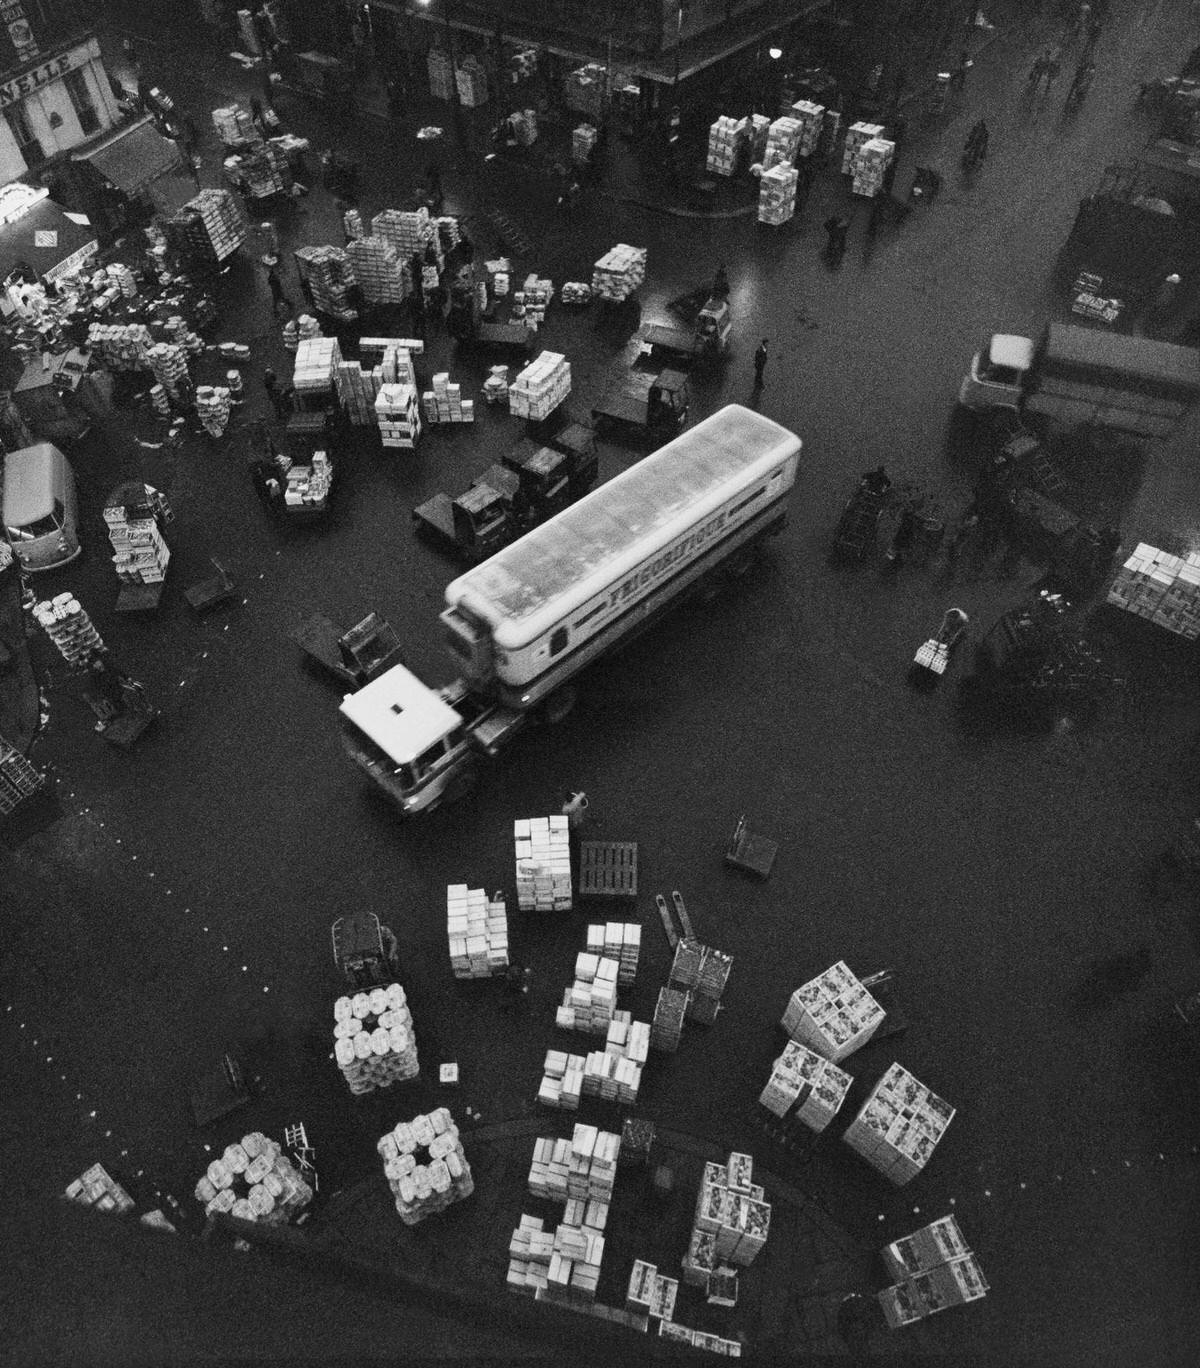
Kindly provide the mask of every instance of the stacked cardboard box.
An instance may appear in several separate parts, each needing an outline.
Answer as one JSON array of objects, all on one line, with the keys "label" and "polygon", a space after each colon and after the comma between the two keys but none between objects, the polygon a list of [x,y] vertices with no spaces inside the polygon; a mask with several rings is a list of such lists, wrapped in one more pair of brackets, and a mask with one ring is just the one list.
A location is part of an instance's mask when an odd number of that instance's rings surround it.
[{"label": "stacked cardboard box", "polygon": [[227,145],[257,141],[260,135],[254,124],[252,116],[248,110],[236,104],[230,106],[212,109],[212,122],[221,141]]},{"label": "stacked cardboard box", "polygon": [[437,223],[429,214],[427,209],[423,207],[415,211],[383,210],[371,220],[371,235],[381,238],[392,246],[401,260],[406,261],[419,254],[423,261],[429,248],[433,247],[439,268],[445,263]]},{"label": "stacked cardboard box", "polygon": [[146,363],[146,355],[152,343],[151,334],[145,324],[106,324],[94,323],[89,326],[87,337],[87,347],[106,368],[113,371],[126,371],[143,368]]},{"label": "stacked cardboard box", "polygon": [[351,291],[356,283],[354,270],[344,249],[327,245],[298,248],[294,255],[300,277],[307,284],[315,308],[341,321],[352,321],[359,316],[351,301]]},{"label": "stacked cardboard box", "polygon": [[[46,785],[46,776],[33,766],[20,751],[0,737],[0,818],[10,815],[23,803],[35,796]],[[0,544],[0,570],[4,565],[4,552],[7,544]]]},{"label": "stacked cardboard box", "polygon": [[683,1025],[690,997],[688,992],[667,987],[660,990],[651,1027],[650,1044],[651,1048],[661,1052],[677,1052],[682,1034]]},{"label": "stacked cardboard box", "polygon": [[432,378],[432,389],[422,395],[425,420],[428,424],[474,422],[473,400],[461,398],[461,385],[450,382],[449,373],[436,373]]},{"label": "stacked cardboard box", "polygon": [[347,239],[347,251],[354,242],[362,240],[366,235],[361,214],[357,208],[350,208],[343,213],[342,218],[344,233]]},{"label": "stacked cardboard box", "polygon": [[619,961],[583,953],[577,956],[575,971],[575,983],[564,992],[562,1005],[556,1010],[556,1023],[559,1028],[606,1036],[616,1008]]},{"label": "stacked cardboard box", "polygon": [[823,106],[809,101],[802,100],[794,103],[790,108],[791,115],[800,125],[800,132],[796,155],[807,157],[816,152],[820,144],[825,111]]},{"label": "stacked cardboard box", "polygon": [[[543,1219],[524,1214],[510,1240],[507,1284],[510,1290],[523,1295],[546,1296],[553,1300],[590,1302],[594,1298],[604,1249],[603,1229],[607,1218],[607,1204],[568,1201],[563,1220],[554,1232],[546,1232]],[[553,1280],[550,1275],[552,1264],[555,1270]]]},{"label": "stacked cardboard box", "polygon": [[203,190],[184,206],[183,212],[197,220],[202,227],[204,240],[211,255],[218,261],[223,261],[233,254],[244,241],[247,233],[246,221],[233,194],[229,190],[211,188]]},{"label": "stacked cardboard box", "polygon": [[527,147],[536,142],[538,135],[538,123],[536,111],[531,107],[515,112],[511,115],[511,122],[519,145]]},{"label": "stacked cardboard box", "polygon": [[569,396],[571,389],[571,366],[562,354],[544,351],[518,374],[509,389],[509,408],[512,415],[538,421],[546,419]]},{"label": "stacked cardboard box", "polygon": [[415,385],[406,383],[382,384],[375,399],[375,407],[382,443],[385,447],[414,449],[421,431],[421,423],[418,396]]},{"label": "stacked cardboard box", "polygon": [[783,163],[777,163],[764,172],[761,178],[757,217],[759,222],[780,226],[794,217],[798,182],[798,174],[794,167]]},{"label": "stacked cardboard box", "polygon": [[626,1295],[626,1309],[669,1323],[673,1318],[679,1283],[676,1279],[667,1278],[659,1273],[656,1266],[642,1260],[635,1260],[632,1267]]},{"label": "stacked cardboard box", "polygon": [[768,169],[782,163],[791,164],[799,149],[804,126],[796,119],[790,116],[781,116],[771,123],[763,159],[764,168]]},{"label": "stacked cardboard box", "polygon": [[548,279],[540,279],[534,272],[527,276],[522,288],[513,294],[512,316],[523,320],[531,330],[535,330],[544,320],[546,311],[553,297],[554,290],[552,282]]},{"label": "stacked cardboard box", "polygon": [[749,148],[750,163],[761,163],[765,155],[770,132],[771,121],[766,115],[758,114],[749,115],[747,130],[747,137]]},{"label": "stacked cardboard box", "polygon": [[783,1052],[774,1062],[771,1075],[759,1099],[760,1104],[780,1118],[794,1116],[813,1131],[819,1132],[825,1129],[841,1107],[852,1083],[852,1077],[825,1058],[801,1044],[790,1040]]},{"label": "stacked cardboard box", "polygon": [[548,1106],[564,1110],[577,1110],[581,1096],[594,1096],[628,1105],[636,1102],[649,1047],[649,1024],[634,1022],[629,1012],[615,1012],[608,1028],[605,1049],[583,1056],[552,1050],[547,1052],[538,1100]]},{"label": "stacked cardboard box", "polygon": [[257,200],[284,193],[290,189],[293,179],[286,154],[273,143],[262,141],[242,150],[235,156],[226,160],[226,166],[239,175],[246,194]]},{"label": "stacked cardboard box", "polygon": [[488,102],[488,80],[486,70],[474,55],[467,55],[459,64],[455,71],[455,79],[459,100],[464,107],[477,107]]},{"label": "stacked cardboard box", "polygon": [[312,1202],[313,1190],[278,1144],[260,1132],[251,1132],[226,1148],[220,1158],[212,1160],[195,1189],[195,1195],[208,1214],[225,1213],[244,1220],[275,1224],[285,1224],[295,1219]]},{"label": "stacked cardboard box", "polygon": [[108,276],[115,282],[123,297],[128,298],[136,297],[138,292],[136,280],[130,268],[123,263],[114,263],[108,265],[105,269]]},{"label": "stacked cardboard box", "polygon": [[1193,641],[1200,635],[1200,553],[1192,552],[1181,558],[1146,544],[1139,545],[1117,573],[1108,591],[1107,600],[1112,605],[1145,618],[1170,631]]},{"label": "stacked cardboard box", "polygon": [[134,1203],[126,1190],[109,1175],[102,1165],[94,1164],[79,1177],[70,1183],[63,1194],[68,1200],[103,1211],[123,1214],[133,1209]]},{"label": "stacked cardboard box", "polygon": [[345,254],[354,278],[361,289],[364,301],[369,304],[401,303],[411,292],[411,278],[408,261],[402,258],[393,246],[381,236],[359,236],[346,245]]},{"label": "stacked cardboard box", "polygon": [[980,1299],[985,1296],[989,1288],[975,1257],[967,1246],[953,1217],[946,1217],[883,1249],[883,1258],[898,1283],[881,1291],[878,1297],[886,1321],[891,1328],[898,1328],[952,1306]]},{"label": "stacked cardboard box", "polygon": [[534,1196],[565,1203],[573,1198],[587,1203],[596,1202],[607,1206],[611,1201],[621,1137],[594,1127],[576,1124],[571,1140],[543,1138],[536,1141],[529,1177],[529,1189]]},{"label": "stacked cardboard box", "polygon": [[489,372],[482,388],[486,401],[490,404],[503,401],[507,402],[509,388],[508,367],[502,364],[489,366]]},{"label": "stacked cardboard box", "polygon": [[103,514],[114,551],[113,562],[118,577],[122,583],[139,584],[160,583],[164,580],[170,556],[170,551],[159,529],[154,506],[147,502],[139,505],[122,504],[104,508]]},{"label": "stacked cardboard box", "polygon": [[727,1339],[711,1333],[693,1329],[671,1321],[660,1321],[658,1331],[661,1337],[688,1344],[693,1347],[725,1356],[740,1357],[743,1349],[740,1341]]},{"label": "stacked cardboard box", "polygon": [[404,990],[399,983],[339,998],[334,1005],[335,1058],[352,1094],[359,1095],[416,1077],[420,1071],[413,1021]]},{"label": "stacked cardboard box", "polygon": [[610,922],[602,924],[592,924],[587,927],[587,949],[590,954],[617,959],[619,963],[618,986],[632,986],[635,980],[639,960],[641,943],[641,925],[637,923]]},{"label": "stacked cardboard box", "polygon": [[711,1252],[716,1261],[742,1266],[748,1266],[765,1246],[769,1231],[771,1207],[765,1200],[762,1188],[752,1183],[752,1158],[747,1154],[731,1153],[725,1165],[707,1164],[695,1207],[693,1241],[689,1246],[688,1258],[694,1262],[697,1251],[694,1232],[704,1232],[714,1237]]},{"label": "stacked cardboard box", "polygon": [[636,291],[644,281],[647,261],[647,249],[618,243],[593,265],[592,291],[604,299],[616,302],[623,301]]},{"label": "stacked cardboard box", "polygon": [[295,356],[293,375],[293,384],[297,395],[325,397],[333,391],[338,366],[342,360],[339,343],[336,338],[310,337],[299,341]]},{"label": "stacked cardboard box", "polygon": [[455,88],[453,65],[448,53],[436,48],[431,48],[428,53],[427,64],[431,95],[438,100],[453,101]]},{"label": "stacked cardboard box", "polygon": [[590,303],[593,296],[592,287],[585,282],[564,282],[561,291],[561,299],[564,304],[579,305]]},{"label": "stacked cardboard box", "polygon": [[732,966],[732,957],[723,952],[704,945],[695,940],[685,938],[677,945],[669,977],[669,985],[672,989],[688,992],[687,1019],[710,1025],[716,1019],[722,994]]},{"label": "stacked cardboard box", "polygon": [[860,146],[852,167],[852,188],[854,193],[866,196],[875,196],[882,192],[887,171],[894,157],[895,143],[882,138],[872,138]]},{"label": "stacked cardboard box", "polygon": [[183,348],[172,343],[158,342],[146,350],[146,363],[157,381],[173,396],[177,394],[179,382],[188,379],[188,362]]},{"label": "stacked cardboard box", "polygon": [[287,506],[297,508],[318,507],[324,504],[331,494],[333,479],[333,469],[326,452],[316,450],[307,466],[294,465],[289,469],[284,490],[284,501]]},{"label": "stacked cardboard box", "polygon": [[[321,325],[315,317],[306,313],[301,313],[295,322],[297,341],[299,342],[323,336]],[[285,338],[287,333],[287,326],[285,325]]]},{"label": "stacked cardboard box", "polygon": [[683,1283],[707,1290],[710,1278],[714,1274],[719,1262],[716,1255],[716,1244],[714,1232],[698,1228],[693,1228],[687,1250],[682,1261]]},{"label": "stacked cardboard box", "polygon": [[375,404],[379,384],[372,371],[364,371],[360,363],[344,361],[338,363],[335,375],[335,382],[339,403],[353,425],[372,426],[376,423]]},{"label": "stacked cardboard box", "polygon": [[379,1139],[377,1149],[383,1162],[385,1177],[394,1196],[396,1210],[405,1225],[414,1225],[470,1195],[474,1189],[473,1179],[457,1128],[448,1109],[442,1107],[430,1113],[418,1115],[409,1122],[401,1122]]},{"label": "stacked cardboard box", "polygon": [[862,146],[871,140],[882,138],[884,126],[863,122],[853,123],[847,130],[842,151],[841,172],[846,175],[852,172]]},{"label": "stacked cardboard box", "polygon": [[723,176],[734,175],[739,153],[748,136],[748,120],[721,115],[710,127],[705,168],[711,173]]},{"label": "stacked cardboard box", "polygon": [[884,1019],[884,1010],[843,962],[839,962],[792,993],[782,1019],[782,1025],[790,1038],[811,1048],[836,1063],[864,1045],[872,1036]]},{"label": "stacked cardboard box", "polygon": [[434,220],[438,234],[438,238],[443,255],[451,252],[462,241],[462,231],[458,217],[451,215],[440,215]]},{"label": "stacked cardboard box", "polygon": [[832,155],[833,150],[836,146],[842,123],[842,116],[840,111],[826,108],[824,112],[819,147]]},{"label": "stacked cardboard box", "polygon": [[254,22],[254,17],[249,8],[240,8],[236,12],[241,48],[252,57],[261,57],[262,50],[257,28]]},{"label": "stacked cardboard box", "polygon": [[906,1184],[924,1168],[956,1111],[896,1062],[887,1070],[842,1138],[848,1145],[897,1185]]},{"label": "stacked cardboard box", "polygon": [[597,140],[598,134],[596,127],[589,123],[582,123],[574,129],[572,135],[572,160],[577,165],[585,165],[591,156]]},{"label": "stacked cardboard box", "polygon": [[231,413],[232,403],[231,391],[225,386],[198,386],[195,395],[195,406],[198,419],[210,436],[219,437],[225,431]]},{"label": "stacked cardboard box", "polygon": [[447,928],[451,965],[455,977],[461,979],[485,978],[501,974],[509,967],[508,932],[505,902],[498,896],[490,901],[483,889],[471,890],[464,883],[447,886]]},{"label": "stacked cardboard box", "polygon": [[523,911],[570,911],[572,907],[572,878],[567,817],[561,815],[548,817],[515,820],[514,835],[518,908]]}]

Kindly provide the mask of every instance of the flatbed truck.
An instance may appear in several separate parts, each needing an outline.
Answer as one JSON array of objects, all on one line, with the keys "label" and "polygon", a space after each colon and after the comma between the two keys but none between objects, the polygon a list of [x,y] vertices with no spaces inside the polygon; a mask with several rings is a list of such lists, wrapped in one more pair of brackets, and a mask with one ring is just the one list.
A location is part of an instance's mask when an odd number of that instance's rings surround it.
[{"label": "flatbed truck", "polygon": [[592,411],[593,421],[599,431],[609,431],[659,442],[666,440],[681,432],[687,422],[690,394],[687,376],[683,372],[668,368],[655,375],[635,368],[624,372],[612,381]]},{"label": "flatbed truck", "polygon": [[575,678],[585,667],[624,644],[707,580],[743,567],[759,541],[782,530],[800,459],[801,440],[773,420],[739,405],[729,405],[448,584],[441,619],[445,643],[460,673],[452,684],[432,689],[401,664],[344,698],[339,711],[343,742],[353,762],[407,815],[427,811],[464,793],[474,784],[481,760],[496,756],[529,722],[563,717],[572,703]]}]

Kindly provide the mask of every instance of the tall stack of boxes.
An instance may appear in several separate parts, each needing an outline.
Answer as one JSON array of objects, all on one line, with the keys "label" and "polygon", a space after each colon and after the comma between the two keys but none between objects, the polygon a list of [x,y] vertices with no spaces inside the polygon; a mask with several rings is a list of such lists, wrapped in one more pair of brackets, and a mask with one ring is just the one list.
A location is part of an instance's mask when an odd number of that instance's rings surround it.
[{"label": "tall stack of boxes", "polygon": [[501,974],[510,966],[506,907],[502,898],[488,899],[483,889],[470,890],[464,883],[447,887],[447,929],[450,959],[454,976],[460,979],[485,978]]},{"label": "tall stack of boxes", "polygon": [[414,1025],[403,986],[395,983],[340,998],[334,1004],[334,1050],[336,1063],[353,1095],[360,1095],[418,1076],[419,1066]]},{"label": "tall stack of boxes", "polygon": [[[361,362],[339,361],[335,375],[339,401],[354,425],[373,426],[379,421],[374,403],[383,384],[408,384],[415,387],[415,373],[409,349],[397,340],[385,339],[359,339],[360,352],[382,351],[381,360],[369,370],[364,370]],[[379,343],[380,347],[368,346],[372,342]]]},{"label": "tall stack of boxes", "polygon": [[428,54],[427,63],[431,94],[434,98],[451,102],[454,98],[455,86],[453,64],[449,55],[441,49],[431,48]]},{"label": "tall stack of boxes", "polygon": [[781,162],[772,166],[764,172],[761,178],[757,216],[759,222],[779,226],[794,218],[798,184],[798,173],[794,167]]},{"label": "tall stack of boxes", "polygon": [[[693,1230],[684,1264],[685,1276],[690,1272],[694,1279],[706,1259],[711,1257],[717,1265],[749,1266],[764,1247],[769,1234],[771,1211],[761,1187],[752,1183],[752,1157],[732,1152],[724,1166],[707,1162],[695,1209]],[[698,1238],[703,1235],[712,1236],[711,1244]]]},{"label": "tall stack of boxes", "polygon": [[571,865],[567,817],[562,815],[541,818],[519,819],[514,822],[514,836],[518,906],[521,911],[570,911],[573,904]]},{"label": "tall stack of boxes", "polygon": [[342,359],[339,344],[336,338],[310,337],[299,341],[295,356],[293,375],[293,385],[297,396],[301,399],[313,399],[322,401],[334,391],[337,371]]},{"label": "tall stack of boxes", "polygon": [[461,385],[450,381],[449,373],[436,373],[432,378],[432,389],[422,395],[425,422],[431,425],[442,423],[462,423],[474,421],[473,400],[461,398]]},{"label": "tall stack of boxes", "polygon": [[1121,609],[1148,619],[1158,625],[1189,640],[1195,640],[1200,634],[1200,553],[1192,552],[1183,557],[1175,556],[1147,544],[1138,544],[1134,552],[1118,571],[1108,591],[1107,602]]},{"label": "tall stack of boxes", "polygon": [[603,299],[613,302],[621,302],[634,293],[644,281],[647,261],[647,249],[626,244],[617,244],[594,264],[592,282],[593,293]]},{"label": "tall stack of boxes", "polygon": [[377,1150],[383,1162],[385,1177],[393,1194],[397,1213],[406,1225],[414,1225],[474,1192],[473,1179],[457,1128],[448,1109],[443,1107],[428,1114],[422,1114],[384,1134],[377,1143]]},{"label": "tall stack of boxes", "polygon": [[619,962],[581,952],[577,957],[575,968],[575,982],[564,993],[562,1004],[556,1011],[556,1025],[562,1029],[573,1030],[596,1035],[606,1035],[616,1009]]},{"label": "tall stack of boxes", "polygon": [[670,1323],[673,1319],[678,1290],[678,1280],[669,1278],[659,1273],[656,1266],[642,1260],[634,1260],[626,1294],[626,1307],[630,1310],[663,1323]]},{"label": "tall stack of boxes", "polygon": [[630,1013],[617,1011],[609,1025],[605,1051],[593,1051],[586,1056],[551,1050],[547,1052],[537,1100],[545,1105],[562,1110],[577,1111],[582,1096],[595,1096],[625,1105],[636,1103],[643,1067],[649,1053],[649,1024],[633,1021]]},{"label": "tall stack of boxes", "polygon": [[429,214],[427,209],[423,207],[415,211],[383,210],[371,220],[371,233],[390,244],[401,260],[406,261],[418,253],[424,260],[428,248],[433,247],[439,268],[445,263],[437,223]]},{"label": "tall stack of boxes", "polygon": [[686,992],[689,999],[686,1010],[687,1019],[706,1024],[713,1024],[719,1010],[719,1002],[732,967],[732,957],[723,952],[704,945],[693,939],[685,938],[677,945],[669,976],[669,984],[672,989]]},{"label": "tall stack of boxes", "polygon": [[415,385],[403,383],[381,385],[375,400],[375,409],[383,447],[411,449],[415,447],[421,431],[421,422],[418,395]]},{"label": "tall stack of boxes", "polygon": [[228,424],[232,408],[232,395],[230,389],[224,386],[198,386],[195,395],[195,405],[197,417],[210,436],[217,437],[222,435]]},{"label": "tall stack of boxes", "polygon": [[239,1219],[281,1225],[296,1219],[312,1201],[313,1190],[278,1143],[260,1132],[252,1132],[225,1148],[220,1157],[212,1160],[195,1188],[195,1195],[208,1215],[228,1214]]},{"label": "tall stack of boxes", "polygon": [[820,144],[825,111],[823,107],[813,102],[801,100],[791,105],[790,114],[800,125],[799,141],[796,150],[796,156],[809,157],[818,150]]},{"label": "tall stack of boxes", "polygon": [[249,111],[237,104],[231,106],[218,108],[212,111],[212,122],[220,140],[228,146],[256,141],[260,136]]},{"label": "tall stack of boxes", "polygon": [[844,1102],[852,1082],[851,1076],[814,1051],[794,1041],[789,1041],[783,1052],[774,1062],[771,1075],[759,1098],[760,1104],[781,1119],[793,1117],[815,1132],[823,1131],[830,1123]]},{"label": "tall stack of boxes", "polygon": [[966,1243],[954,1217],[948,1215],[885,1247],[882,1252],[883,1259],[896,1283],[880,1292],[878,1298],[886,1321],[891,1328],[897,1328],[952,1306],[980,1299],[990,1290],[975,1257]]},{"label": "tall stack of boxes", "polygon": [[863,145],[874,139],[881,139],[884,132],[884,126],[861,122],[853,123],[847,130],[844,142],[840,169],[843,174],[852,174]]},{"label": "tall stack of boxes", "polygon": [[572,162],[578,166],[586,165],[590,158],[595,147],[598,135],[596,127],[589,123],[583,123],[572,130]]},{"label": "tall stack of boxes", "polygon": [[852,189],[855,194],[873,197],[881,193],[884,187],[887,172],[895,153],[895,143],[882,138],[873,138],[862,144],[852,166]]},{"label": "tall stack of boxes", "polygon": [[178,392],[179,381],[188,379],[188,365],[183,347],[170,343],[158,342],[148,348],[145,355],[146,363],[157,381],[174,397]]},{"label": "tall stack of boxes", "polygon": [[747,137],[747,121],[735,119],[730,116],[722,115],[710,126],[706,160],[706,168],[710,173],[723,176],[733,176],[740,151]]},{"label": "tall stack of boxes", "polygon": [[523,1214],[510,1240],[507,1285],[511,1291],[568,1304],[590,1305],[595,1296],[604,1249],[603,1231],[608,1211],[607,1204],[568,1202],[564,1219],[554,1231],[547,1231],[541,1218]]},{"label": "tall stack of boxes", "polygon": [[345,247],[346,260],[367,304],[401,304],[411,292],[411,279],[408,261],[401,258],[394,247],[380,236],[358,236]]},{"label": "tall stack of boxes", "polygon": [[550,279],[541,279],[534,273],[529,273],[520,291],[514,292],[512,313],[514,317],[520,318],[531,331],[535,331],[544,321],[546,311],[553,297],[554,289]]},{"label": "tall stack of boxes", "polygon": [[783,1028],[791,1039],[807,1046],[836,1064],[865,1044],[884,1020],[884,1010],[843,962],[839,961],[791,995],[782,1019]]},{"label": "tall stack of boxes", "polygon": [[146,584],[161,583],[165,578],[170,552],[159,528],[154,505],[147,501],[141,504],[122,504],[106,507],[103,514],[114,551],[113,562],[120,582],[130,584]]},{"label": "tall stack of boxes", "polygon": [[781,163],[791,164],[799,149],[803,128],[798,120],[790,116],[781,116],[770,124],[763,162],[765,168],[769,168]]},{"label": "tall stack of boxes", "polygon": [[593,955],[617,959],[619,963],[618,986],[632,986],[635,980],[640,955],[641,939],[641,924],[610,922],[602,924],[592,924],[587,927],[587,951]]},{"label": "tall stack of boxes", "polygon": [[340,321],[352,321],[359,316],[351,301],[351,292],[356,282],[353,268],[344,249],[327,245],[302,247],[295,251],[294,256],[300,277],[307,284],[314,308]]},{"label": "tall stack of boxes", "polygon": [[104,644],[90,617],[70,592],[62,592],[50,600],[38,602],[34,610],[35,619],[46,632],[67,663],[73,666],[85,665],[93,654],[104,649]]},{"label": "tall stack of boxes", "polygon": [[571,389],[571,365],[562,354],[544,351],[520,372],[509,387],[509,406],[511,415],[537,421],[545,420],[569,396]]},{"label": "tall stack of boxes", "polygon": [[590,63],[569,73],[564,81],[564,100],[569,108],[589,115],[596,120],[602,117],[606,74],[605,67],[596,63]]},{"label": "tall stack of boxes", "polygon": [[291,187],[292,177],[286,154],[272,142],[260,141],[241,151],[234,157],[227,160],[226,165],[240,175],[244,188],[244,193],[253,198],[261,199],[284,193]]},{"label": "tall stack of boxes", "polygon": [[684,990],[665,987],[660,990],[651,1027],[650,1047],[662,1053],[673,1053],[677,1051],[680,1043],[686,1013],[691,995]]},{"label": "tall stack of boxes", "polygon": [[576,1123],[571,1140],[543,1138],[536,1141],[529,1177],[529,1190],[535,1196],[551,1201],[566,1202],[570,1199],[607,1204],[611,1202],[620,1145],[620,1136],[591,1126]]},{"label": "tall stack of boxes", "polygon": [[459,100],[464,107],[477,107],[486,103],[488,99],[488,80],[486,70],[476,57],[469,54],[460,62],[455,71],[455,79]]},{"label": "tall stack of boxes", "polygon": [[183,206],[182,214],[184,236],[189,247],[220,262],[226,260],[239,248],[246,238],[247,226],[243,213],[232,193],[224,189],[209,188],[203,190]]},{"label": "tall stack of boxes", "polygon": [[955,1109],[934,1094],[899,1064],[895,1062],[879,1081],[843,1137],[847,1144],[899,1187],[907,1183],[925,1167],[955,1113]]}]

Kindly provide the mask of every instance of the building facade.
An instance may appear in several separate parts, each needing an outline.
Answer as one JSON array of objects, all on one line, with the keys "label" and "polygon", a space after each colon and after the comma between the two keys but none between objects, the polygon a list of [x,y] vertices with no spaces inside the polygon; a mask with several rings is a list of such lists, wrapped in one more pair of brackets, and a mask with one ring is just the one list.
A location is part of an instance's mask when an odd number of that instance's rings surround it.
[{"label": "building facade", "polygon": [[48,159],[77,146],[113,126],[120,116],[98,43],[87,25],[89,7],[72,0],[0,0],[0,184],[8,183]]}]

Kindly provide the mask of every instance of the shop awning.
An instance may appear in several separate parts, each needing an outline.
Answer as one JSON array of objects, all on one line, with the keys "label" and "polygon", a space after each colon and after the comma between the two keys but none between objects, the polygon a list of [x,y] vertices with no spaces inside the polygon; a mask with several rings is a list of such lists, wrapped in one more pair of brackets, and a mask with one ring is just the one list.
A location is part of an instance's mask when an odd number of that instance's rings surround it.
[{"label": "shop awning", "polygon": [[78,154],[75,159],[89,161],[117,188],[130,195],[142,190],[157,178],[179,167],[183,162],[177,144],[159,133],[150,118],[146,117],[133,124],[119,130],[99,143]]},{"label": "shop awning", "polygon": [[78,225],[52,200],[45,198],[33,205],[12,222],[0,227],[0,281],[19,266],[27,267],[37,275],[55,279],[68,273],[97,253],[99,244],[91,225]]}]

